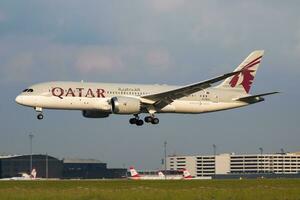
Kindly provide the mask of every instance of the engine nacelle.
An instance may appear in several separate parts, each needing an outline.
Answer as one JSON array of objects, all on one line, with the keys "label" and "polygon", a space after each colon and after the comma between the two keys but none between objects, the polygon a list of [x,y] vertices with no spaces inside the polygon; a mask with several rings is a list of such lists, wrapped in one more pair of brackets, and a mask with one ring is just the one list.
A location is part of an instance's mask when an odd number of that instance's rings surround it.
[{"label": "engine nacelle", "polygon": [[105,118],[109,116],[109,113],[97,111],[91,110],[83,110],[82,113],[83,116],[87,118]]},{"label": "engine nacelle", "polygon": [[140,112],[141,106],[140,100],[136,98],[128,97],[113,97],[111,100],[112,112],[116,114],[137,114]]}]

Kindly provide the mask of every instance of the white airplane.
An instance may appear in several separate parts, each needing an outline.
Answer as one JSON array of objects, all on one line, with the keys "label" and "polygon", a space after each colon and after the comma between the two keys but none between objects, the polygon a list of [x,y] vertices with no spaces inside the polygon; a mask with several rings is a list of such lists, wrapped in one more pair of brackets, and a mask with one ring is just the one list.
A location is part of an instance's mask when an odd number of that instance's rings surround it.
[{"label": "white airplane", "polygon": [[35,169],[32,169],[31,173],[30,175],[26,173],[18,173],[22,176],[18,177],[4,178],[0,180],[35,180],[37,175],[37,173]]},{"label": "white airplane", "polygon": [[137,180],[161,180],[165,179],[165,178],[164,174],[160,171],[155,175],[142,175],[137,172],[134,168],[135,167],[130,167],[130,175],[132,175],[128,178],[130,179]]},{"label": "white airplane", "polygon": [[138,180],[178,180],[183,179],[183,176],[179,175],[171,175],[165,176],[163,172],[162,171],[158,171],[157,174],[149,175],[151,174],[143,175],[139,174],[134,168],[135,167],[130,167],[130,175],[129,179]]},{"label": "white airplane", "polygon": [[192,176],[188,170],[187,169],[183,169],[183,179],[186,180],[191,180],[202,179],[200,180],[207,179],[212,179],[212,177],[198,177]]},{"label": "white airplane", "polygon": [[[160,120],[154,116],[158,113],[174,113],[195,114],[219,111],[241,107],[260,102],[265,100],[262,96],[274,94],[278,92],[273,92],[254,95],[249,94],[250,89],[253,82],[264,52],[260,50],[252,52],[234,71],[208,80],[184,86],[156,85],[127,84],[107,83],[69,82],[47,82],[33,85],[24,90],[21,94],[16,97],[15,101],[19,104],[26,106],[32,107],[36,110],[38,119],[43,119],[43,109],[82,110],[83,117],[92,118],[106,118],[111,114],[134,115],[134,117],[129,120],[130,124],[143,125],[144,121],[147,123],[158,124]],[[142,113],[147,113],[143,121],[138,115]],[[225,80],[218,85],[213,87],[212,84]]]}]

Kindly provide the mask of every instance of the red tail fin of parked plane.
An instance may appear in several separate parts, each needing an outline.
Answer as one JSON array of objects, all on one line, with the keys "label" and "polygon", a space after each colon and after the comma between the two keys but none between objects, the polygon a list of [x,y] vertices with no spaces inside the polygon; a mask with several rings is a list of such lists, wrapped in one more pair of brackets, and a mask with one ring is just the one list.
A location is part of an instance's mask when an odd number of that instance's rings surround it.
[{"label": "red tail fin of parked plane", "polygon": [[130,170],[131,178],[134,178],[139,179],[140,177],[140,176],[136,170],[135,171],[134,167],[130,167]]},{"label": "red tail fin of parked plane", "polygon": [[190,179],[194,178],[189,172],[187,169],[184,169],[183,172],[183,178],[186,179]]}]

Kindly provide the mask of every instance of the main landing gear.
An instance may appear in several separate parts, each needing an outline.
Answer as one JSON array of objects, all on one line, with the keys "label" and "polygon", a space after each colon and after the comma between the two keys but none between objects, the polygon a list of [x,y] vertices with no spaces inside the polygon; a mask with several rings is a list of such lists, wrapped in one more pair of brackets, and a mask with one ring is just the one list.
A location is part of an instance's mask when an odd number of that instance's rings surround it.
[{"label": "main landing gear", "polygon": [[154,117],[155,116],[146,116],[144,119],[145,122],[147,123],[158,124],[159,123],[159,119]]},{"label": "main landing gear", "polygon": [[44,117],[42,112],[42,108],[38,107],[35,108],[35,109],[38,114],[37,113],[37,118],[38,120],[42,120]]},{"label": "main landing gear", "polygon": [[136,114],[135,114],[133,119],[132,117],[129,121],[130,124],[136,124],[138,126],[142,126],[144,123],[144,121],[140,119],[138,115]]},{"label": "main landing gear", "polygon": [[138,126],[142,126],[144,123],[145,120],[146,123],[158,124],[159,123],[159,119],[154,117],[154,115],[148,116],[145,117],[143,122],[143,120],[141,120],[137,114],[133,116],[135,117],[133,119],[132,117],[129,121],[130,124],[136,124]]}]

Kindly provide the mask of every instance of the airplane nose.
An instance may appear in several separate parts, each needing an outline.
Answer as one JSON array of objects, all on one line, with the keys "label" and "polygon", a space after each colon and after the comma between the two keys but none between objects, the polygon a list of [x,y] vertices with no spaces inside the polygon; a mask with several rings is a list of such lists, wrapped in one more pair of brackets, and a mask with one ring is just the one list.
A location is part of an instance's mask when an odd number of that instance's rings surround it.
[{"label": "airplane nose", "polygon": [[33,107],[35,102],[35,98],[33,96],[23,95],[22,94],[18,95],[15,99],[15,102],[19,104],[24,106],[28,106]]},{"label": "airplane nose", "polygon": [[15,100],[18,104],[22,104],[22,96],[18,95]]}]

